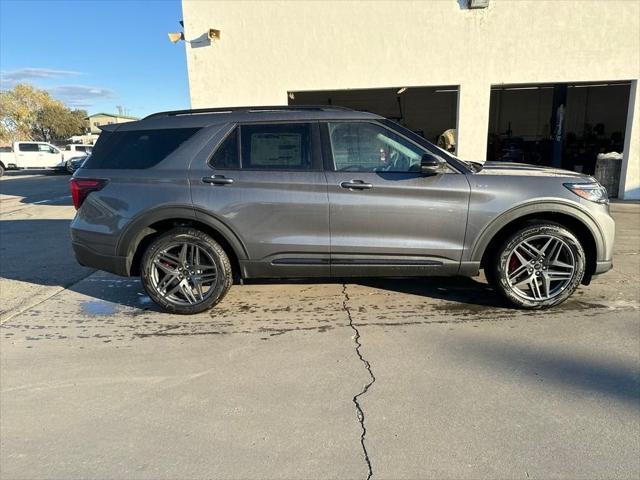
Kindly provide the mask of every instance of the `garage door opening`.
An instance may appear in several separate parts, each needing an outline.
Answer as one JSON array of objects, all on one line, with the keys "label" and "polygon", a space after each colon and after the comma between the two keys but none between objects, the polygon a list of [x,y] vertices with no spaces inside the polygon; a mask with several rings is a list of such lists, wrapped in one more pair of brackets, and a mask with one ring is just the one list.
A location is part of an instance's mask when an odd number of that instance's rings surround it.
[{"label": "garage door opening", "polygon": [[491,93],[487,160],[518,162],[558,167],[596,176],[607,188],[612,196],[617,196],[626,127],[630,88],[630,82],[508,85],[493,86]]},{"label": "garage door opening", "polygon": [[335,105],[373,113],[392,119],[427,139],[455,152],[455,132],[457,116],[458,86],[442,86],[440,87],[394,87],[378,89],[360,89],[289,92],[289,105]]}]

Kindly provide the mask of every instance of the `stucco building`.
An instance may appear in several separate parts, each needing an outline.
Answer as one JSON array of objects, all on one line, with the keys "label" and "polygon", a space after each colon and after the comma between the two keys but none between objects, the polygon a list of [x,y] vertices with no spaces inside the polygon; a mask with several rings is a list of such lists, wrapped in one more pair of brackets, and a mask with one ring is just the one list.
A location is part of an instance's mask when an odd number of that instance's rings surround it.
[{"label": "stucco building", "polygon": [[[182,0],[191,101],[193,108],[247,105],[334,104],[372,111],[393,118],[434,142],[447,129],[457,129],[456,152],[463,159],[520,161],[558,166],[594,174],[603,155],[614,152],[608,168],[619,171],[619,197],[640,199],[640,141],[638,80],[640,76],[640,0],[583,1],[533,0],[337,1],[225,1],[207,2]],[[220,29],[220,39],[211,43],[205,39],[209,28]],[[469,8],[471,3],[489,4],[484,8]]]},{"label": "stucco building", "polygon": [[101,113],[96,113],[86,117],[88,124],[90,134],[99,135],[101,131],[99,127],[103,125],[118,123],[123,123],[138,120],[137,116],[135,117],[117,114]]}]

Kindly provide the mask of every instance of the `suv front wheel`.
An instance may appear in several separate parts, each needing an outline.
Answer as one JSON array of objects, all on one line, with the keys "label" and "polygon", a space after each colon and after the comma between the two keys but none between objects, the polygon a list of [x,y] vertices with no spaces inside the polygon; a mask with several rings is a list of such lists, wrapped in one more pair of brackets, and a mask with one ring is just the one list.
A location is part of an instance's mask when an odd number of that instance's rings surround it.
[{"label": "suv front wheel", "polygon": [[559,225],[545,222],[530,224],[508,237],[495,256],[487,276],[495,288],[511,303],[521,308],[534,309],[548,308],[564,301],[578,288],[584,276],[586,260],[584,249],[573,233]]},{"label": "suv front wheel", "polygon": [[192,314],[201,312],[214,306],[225,296],[231,286],[233,277],[230,262],[224,250],[213,238],[198,229],[179,227],[161,235],[150,244],[142,258],[141,271],[141,278],[144,289],[155,302],[167,312],[182,314]]}]

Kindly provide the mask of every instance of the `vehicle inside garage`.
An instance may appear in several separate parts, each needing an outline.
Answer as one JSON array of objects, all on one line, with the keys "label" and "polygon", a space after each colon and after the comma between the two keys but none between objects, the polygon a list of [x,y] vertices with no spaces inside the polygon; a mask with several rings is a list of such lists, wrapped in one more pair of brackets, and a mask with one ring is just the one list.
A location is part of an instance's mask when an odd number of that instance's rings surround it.
[{"label": "vehicle inside garage", "polygon": [[443,138],[439,138],[447,131],[456,128],[457,114],[458,86],[441,86],[439,87],[397,87],[377,89],[356,89],[313,91],[289,92],[289,105],[329,105],[342,106],[362,111],[372,112],[394,120],[431,141],[437,143],[439,139],[442,146],[449,146],[451,150],[455,149],[454,135],[448,135]]},{"label": "vehicle inside garage", "polygon": [[606,186],[612,196],[617,195],[627,118],[630,87],[629,81],[612,83],[538,84],[493,86],[491,92],[487,160],[508,161],[553,166],[594,175]]}]

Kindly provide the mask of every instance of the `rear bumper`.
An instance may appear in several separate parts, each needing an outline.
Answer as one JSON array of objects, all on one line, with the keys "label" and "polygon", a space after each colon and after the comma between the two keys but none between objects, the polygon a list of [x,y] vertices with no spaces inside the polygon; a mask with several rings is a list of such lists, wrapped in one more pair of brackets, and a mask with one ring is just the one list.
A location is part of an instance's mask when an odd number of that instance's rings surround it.
[{"label": "rear bumper", "polygon": [[72,242],[72,245],[77,262],[81,265],[116,274],[122,276],[129,276],[127,257],[114,256],[101,254],[80,243]]}]

